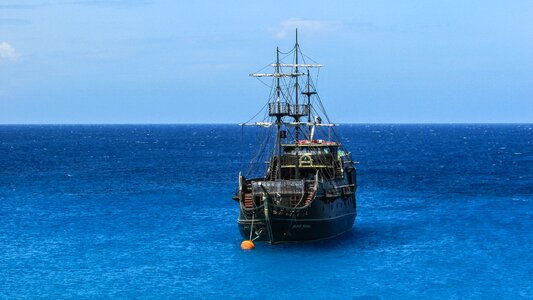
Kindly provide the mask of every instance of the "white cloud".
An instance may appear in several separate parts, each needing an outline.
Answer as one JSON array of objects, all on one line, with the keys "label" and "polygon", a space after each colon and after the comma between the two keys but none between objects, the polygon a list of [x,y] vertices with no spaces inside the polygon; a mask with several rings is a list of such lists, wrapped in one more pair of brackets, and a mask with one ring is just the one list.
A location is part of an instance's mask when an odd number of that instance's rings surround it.
[{"label": "white cloud", "polygon": [[19,54],[17,52],[9,43],[5,42],[1,42],[0,45],[0,62],[8,60],[14,60],[18,58],[19,56]]},{"label": "white cloud", "polygon": [[296,28],[307,33],[322,33],[331,32],[335,31],[339,29],[341,24],[339,21],[325,21],[321,20],[299,19],[288,19],[281,22],[275,30],[275,37],[279,39],[284,39],[294,34]]}]

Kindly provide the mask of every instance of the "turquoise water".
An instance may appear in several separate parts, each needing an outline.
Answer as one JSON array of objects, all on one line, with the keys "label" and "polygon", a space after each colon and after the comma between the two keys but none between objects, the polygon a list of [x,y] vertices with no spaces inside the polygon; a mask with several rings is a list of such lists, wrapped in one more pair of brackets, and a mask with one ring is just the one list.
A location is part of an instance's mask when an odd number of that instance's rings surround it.
[{"label": "turquoise water", "polygon": [[0,298],[103,298],[215,298],[370,298],[533,298],[533,125],[345,125],[339,130],[344,142],[359,163],[358,216],[353,231],[334,240],[312,243],[279,245],[257,244],[255,251],[243,252],[239,247],[241,240],[236,224],[238,206],[231,198],[236,187],[238,170],[244,169],[253,151],[254,133],[232,125],[24,126],[0,126]]}]

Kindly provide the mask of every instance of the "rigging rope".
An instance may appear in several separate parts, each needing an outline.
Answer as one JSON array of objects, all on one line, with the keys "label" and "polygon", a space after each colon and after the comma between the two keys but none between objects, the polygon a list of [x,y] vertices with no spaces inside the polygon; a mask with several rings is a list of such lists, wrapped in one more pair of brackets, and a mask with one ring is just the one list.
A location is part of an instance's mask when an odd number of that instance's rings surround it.
[{"label": "rigging rope", "polygon": [[255,214],[253,211],[252,216],[251,225],[250,229],[250,233],[249,240],[252,240],[253,227],[254,223],[254,218]]},{"label": "rigging rope", "polygon": [[[276,81],[279,80],[280,86],[280,100],[294,105],[295,100],[292,95],[296,92],[296,81],[295,77],[290,76],[279,78],[272,77],[271,86],[261,80],[261,77],[256,77],[262,83],[270,88],[269,99],[267,103],[251,118],[244,124],[247,124],[256,118],[264,110],[263,122],[271,119],[267,105],[277,100],[277,94]],[[296,53],[301,56],[301,60],[305,65],[309,61],[315,64],[319,64],[317,62],[302,52],[300,47],[294,45],[288,52],[278,51],[282,56],[279,60],[280,64],[291,55],[293,64],[284,66],[276,66],[277,60],[265,66],[255,73],[260,73],[265,69],[273,65],[281,71],[282,68],[286,68],[292,73],[296,73]],[[274,126],[270,126],[261,146],[250,162],[250,167],[247,173],[247,176],[253,172],[259,164],[263,158],[273,157],[276,153],[276,148],[273,146],[271,151],[265,151],[272,142]],[[323,116],[327,123],[331,123],[330,117],[327,113],[319,95],[315,94],[310,98],[311,108],[310,116]],[[317,126],[315,128],[318,136],[325,136],[327,140],[335,141],[340,144],[340,149],[345,150],[345,146],[341,144],[336,128],[328,128],[327,130]],[[315,92],[317,86],[320,70],[319,68],[315,75],[308,78],[309,89]],[[335,177],[335,170],[323,170],[320,172],[327,176]],[[292,131],[285,127],[288,139],[296,139]],[[308,138],[310,133],[309,130],[303,130],[299,132]],[[309,71],[309,67],[301,67],[304,71]],[[273,166],[269,166],[272,172],[274,171]],[[333,135],[329,134],[331,129]],[[309,128],[312,126],[305,126],[304,127]],[[298,91],[301,91],[299,86]]]}]

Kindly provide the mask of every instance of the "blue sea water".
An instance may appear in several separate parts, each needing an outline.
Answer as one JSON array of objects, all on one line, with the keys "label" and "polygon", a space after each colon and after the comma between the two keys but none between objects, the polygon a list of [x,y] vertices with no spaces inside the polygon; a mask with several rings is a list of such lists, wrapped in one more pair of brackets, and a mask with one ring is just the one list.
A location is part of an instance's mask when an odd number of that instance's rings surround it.
[{"label": "blue sea water", "polygon": [[344,298],[353,299],[426,298],[533,298],[533,125],[345,125],[338,132],[359,163],[358,216],[352,231],[336,239],[311,243],[275,245],[257,244],[255,251],[240,251],[241,238],[236,225],[238,206],[231,198],[236,187],[238,170],[244,169],[253,152],[254,132],[242,131],[236,125],[126,125],[0,126],[0,298],[255,298]]}]

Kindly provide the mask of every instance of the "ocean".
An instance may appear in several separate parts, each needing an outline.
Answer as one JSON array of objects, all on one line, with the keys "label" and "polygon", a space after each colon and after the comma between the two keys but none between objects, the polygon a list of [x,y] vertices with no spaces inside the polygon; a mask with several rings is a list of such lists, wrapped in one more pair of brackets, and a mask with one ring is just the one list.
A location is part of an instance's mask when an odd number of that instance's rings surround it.
[{"label": "ocean", "polygon": [[338,133],[358,164],[358,215],[352,231],[332,240],[305,243],[274,245],[258,242],[254,251],[240,251],[241,238],[237,226],[238,204],[230,198],[236,190],[238,172],[245,169],[255,150],[255,131],[230,125],[0,125],[0,298],[202,298],[381,299],[442,298],[446,299],[483,298],[533,299],[533,124],[495,125],[341,125]]}]

